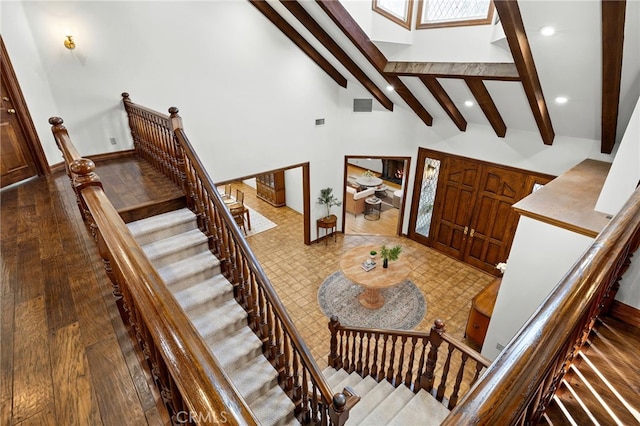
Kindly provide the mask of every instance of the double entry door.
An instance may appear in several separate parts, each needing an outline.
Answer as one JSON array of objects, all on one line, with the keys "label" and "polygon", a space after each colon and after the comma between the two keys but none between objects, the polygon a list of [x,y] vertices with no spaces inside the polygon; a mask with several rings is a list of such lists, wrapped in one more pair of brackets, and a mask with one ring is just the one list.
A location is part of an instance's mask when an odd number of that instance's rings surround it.
[{"label": "double entry door", "polygon": [[530,193],[534,182],[549,181],[543,177],[537,178],[525,171],[422,149],[417,163],[426,170],[418,170],[417,177],[431,181],[426,184],[417,181],[418,197],[424,199],[423,192],[431,185],[434,192],[431,216],[428,231],[425,236],[424,224],[421,233],[417,225],[420,208],[416,209],[415,219],[410,225],[410,237],[453,257],[457,258],[490,273],[497,274],[496,264],[507,260],[518,220],[518,214],[513,210],[512,205]]}]

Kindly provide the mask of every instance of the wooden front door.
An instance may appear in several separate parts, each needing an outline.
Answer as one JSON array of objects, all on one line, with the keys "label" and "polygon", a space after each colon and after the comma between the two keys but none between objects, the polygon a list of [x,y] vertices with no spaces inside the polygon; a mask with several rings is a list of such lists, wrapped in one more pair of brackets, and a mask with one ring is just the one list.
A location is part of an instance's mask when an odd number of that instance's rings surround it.
[{"label": "wooden front door", "polygon": [[506,261],[518,221],[518,215],[511,206],[525,196],[527,176],[522,173],[484,165],[478,190],[472,219],[469,227],[468,240],[465,248],[464,259],[468,263],[488,272],[494,273],[496,263]]},{"label": "wooden front door", "polygon": [[441,183],[439,183],[434,212],[432,229],[433,239],[433,247],[445,253],[458,258],[463,258],[468,232],[474,206],[475,196],[480,176],[480,167],[477,163],[455,158],[449,158],[446,163]]},{"label": "wooden front door", "polygon": [[25,103],[3,42],[0,37],[0,60],[1,64],[0,85],[0,188],[40,174],[44,174],[50,171],[38,139]]}]

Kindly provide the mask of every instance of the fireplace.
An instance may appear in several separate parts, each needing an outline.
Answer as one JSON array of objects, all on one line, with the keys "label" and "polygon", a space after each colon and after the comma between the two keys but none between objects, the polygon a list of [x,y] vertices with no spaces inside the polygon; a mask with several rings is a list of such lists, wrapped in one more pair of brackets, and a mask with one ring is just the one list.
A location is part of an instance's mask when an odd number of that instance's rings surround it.
[{"label": "fireplace", "polygon": [[388,181],[401,185],[402,184],[404,169],[404,160],[398,159],[382,159],[382,169],[381,178]]}]

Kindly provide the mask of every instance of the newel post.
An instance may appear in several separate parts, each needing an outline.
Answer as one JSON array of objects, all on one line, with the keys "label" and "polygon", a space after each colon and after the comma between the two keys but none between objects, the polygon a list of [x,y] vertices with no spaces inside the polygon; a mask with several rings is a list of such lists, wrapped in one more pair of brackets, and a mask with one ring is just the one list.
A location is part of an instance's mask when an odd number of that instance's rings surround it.
[{"label": "newel post", "polygon": [[328,365],[336,369],[342,368],[342,364],[340,355],[338,352],[338,342],[337,335],[340,324],[338,317],[334,315],[330,319],[328,326],[331,334],[330,343],[330,353],[328,359]]},{"label": "newel post", "polygon": [[436,319],[430,331],[429,340],[431,346],[427,358],[427,363],[425,371],[421,380],[422,384],[421,388],[429,392],[430,392],[433,387],[434,379],[434,372],[438,356],[438,350],[443,340],[442,335],[445,331],[445,325],[443,321],[439,319]]}]

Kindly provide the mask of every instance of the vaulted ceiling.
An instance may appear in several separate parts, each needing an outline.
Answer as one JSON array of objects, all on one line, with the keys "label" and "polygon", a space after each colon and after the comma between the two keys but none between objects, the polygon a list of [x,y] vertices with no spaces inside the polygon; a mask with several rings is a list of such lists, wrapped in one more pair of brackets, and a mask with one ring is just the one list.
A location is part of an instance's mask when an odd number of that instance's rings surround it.
[{"label": "vaulted ceiling", "polygon": [[[465,132],[469,124],[489,124],[498,137],[504,137],[510,129],[537,131],[543,144],[552,145],[556,135],[601,140],[601,152],[610,153],[619,137],[618,121],[621,94],[637,99],[639,70],[638,41],[628,40],[638,33],[638,15],[625,16],[627,1],[571,1],[493,0],[513,62],[425,62],[389,60],[383,51],[388,44],[372,41],[340,1],[333,0],[300,1],[290,0],[248,0],[323,69],[339,86],[346,87],[349,81],[360,84],[384,108],[391,110],[398,104],[411,109],[426,126],[437,126],[440,119],[451,120],[460,131]],[[537,31],[541,26],[553,24],[559,33],[555,40],[542,40]],[[569,96],[569,103],[555,106],[552,99],[560,95]],[[477,109],[469,109],[461,104],[472,95]],[[623,67],[624,47],[631,52]],[[388,85],[394,86],[393,93],[386,90]],[[628,107],[629,99],[623,99],[622,104]],[[628,118],[632,113],[626,111],[621,115]],[[628,33],[625,45],[625,21]]]}]

